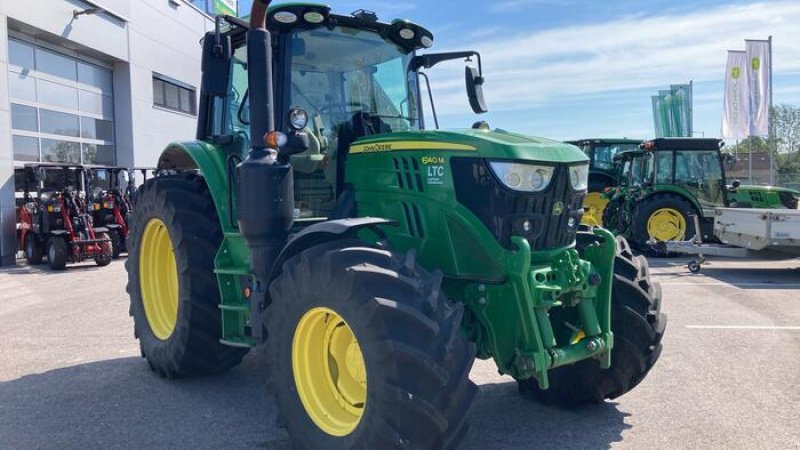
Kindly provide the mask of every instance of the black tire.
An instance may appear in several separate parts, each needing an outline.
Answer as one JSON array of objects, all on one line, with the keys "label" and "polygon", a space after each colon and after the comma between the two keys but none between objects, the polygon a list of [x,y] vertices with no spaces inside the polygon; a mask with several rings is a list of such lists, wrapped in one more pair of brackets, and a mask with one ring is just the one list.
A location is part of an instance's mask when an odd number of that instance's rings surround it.
[{"label": "black tire", "polygon": [[615,344],[612,350],[612,363],[609,369],[601,369],[598,360],[592,359],[554,369],[549,373],[550,385],[549,390],[540,390],[535,379],[519,380],[519,391],[524,396],[543,403],[571,408],[586,404],[594,404],[619,397],[636,387],[650,371],[660,356],[662,349],[661,341],[667,324],[667,316],[660,312],[661,289],[659,284],[650,280],[647,260],[641,256],[627,257],[618,252],[615,262],[612,296],[612,328]]},{"label": "black tire", "polygon": [[659,210],[665,208],[670,208],[680,213],[686,226],[686,229],[682,240],[689,239],[695,235],[695,228],[692,216],[698,213],[690,202],[680,196],[673,194],[655,194],[641,200],[635,205],[632,216],[631,231],[631,241],[635,247],[642,251],[645,251],[654,256],[668,256],[663,250],[648,243],[651,239],[647,227],[648,221],[653,214]]},{"label": "black tire", "polygon": [[123,248],[123,241],[118,230],[116,229],[109,230],[108,235],[111,241],[112,251],[112,259],[118,259]]},{"label": "black tire", "polygon": [[102,253],[95,256],[95,263],[99,266],[106,266],[110,264],[113,258],[114,248],[114,244],[109,234],[105,233],[100,233],[96,235],[96,239],[107,239],[110,241],[99,243],[101,247]]},{"label": "black tire", "polygon": [[[218,307],[220,301],[217,281],[214,271],[214,258],[222,239],[222,233],[214,204],[204,180],[195,174],[185,173],[149,179],[141,189],[137,209],[132,218],[129,239],[129,257],[126,262],[128,277],[127,288],[131,302],[129,313],[134,319],[134,336],[139,339],[141,352],[153,370],[163,377],[196,376],[224,371],[239,364],[249,349],[232,347],[221,344],[221,317]],[[157,337],[151,329],[144,308],[139,276],[140,242],[145,226],[152,219],[160,219],[166,225],[174,250],[178,276],[178,301],[177,321],[171,334],[164,340]]]},{"label": "black tire", "polygon": [[42,246],[38,239],[35,235],[28,233],[25,238],[25,256],[27,264],[32,265],[38,265],[42,264],[43,256],[43,251]]},{"label": "black tire", "polygon": [[[295,447],[308,449],[359,448],[453,448],[467,432],[467,413],[478,388],[468,378],[475,356],[475,348],[460,332],[464,304],[451,304],[440,290],[441,272],[428,273],[416,265],[413,258],[366,246],[358,241],[351,240],[325,243],[308,249],[288,260],[270,287],[272,302],[266,313],[269,336],[267,343],[271,373],[270,380],[285,422]],[[300,398],[292,367],[292,345],[296,328],[303,316],[315,307],[328,307],[343,317],[356,337],[362,350],[367,382],[363,414],[353,430],[338,438],[322,430],[309,416]]]},{"label": "black tire", "polygon": [[618,199],[610,201],[603,212],[602,219],[602,226],[615,234],[625,232],[621,225],[620,208],[622,202]]},{"label": "black tire", "polygon": [[68,247],[65,239],[57,236],[51,236],[47,242],[47,249],[48,263],[51,269],[56,270],[62,270],[66,267]]}]

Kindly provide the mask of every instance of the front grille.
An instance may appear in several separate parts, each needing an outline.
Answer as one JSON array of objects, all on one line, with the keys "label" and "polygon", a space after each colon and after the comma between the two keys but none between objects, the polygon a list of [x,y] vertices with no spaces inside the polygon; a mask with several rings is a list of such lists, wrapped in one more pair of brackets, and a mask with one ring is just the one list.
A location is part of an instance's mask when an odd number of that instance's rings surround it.
[{"label": "front grille", "polygon": [[[525,237],[533,250],[547,250],[566,247],[572,244],[583,212],[582,204],[586,191],[574,191],[570,184],[567,165],[561,164],[556,167],[550,184],[546,190],[538,193],[528,193],[511,190],[502,185],[492,173],[486,161],[478,158],[451,158],[451,164],[456,192],[457,200],[475,214],[492,233],[503,247],[512,250],[511,237],[515,235]],[[523,224],[527,219],[532,225],[528,233],[523,228]],[[556,205],[557,201],[562,203],[561,213]],[[572,226],[568,225],[572,217]]]}]

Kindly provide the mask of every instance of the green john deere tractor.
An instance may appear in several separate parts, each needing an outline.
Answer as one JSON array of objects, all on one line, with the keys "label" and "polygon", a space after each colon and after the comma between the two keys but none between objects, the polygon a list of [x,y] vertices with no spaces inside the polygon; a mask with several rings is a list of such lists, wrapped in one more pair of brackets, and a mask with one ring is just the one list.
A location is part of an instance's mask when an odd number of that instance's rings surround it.
[{"label": "green john deere tractor", "polygon": [[473,57],[479,66],[465,68],[468,97],[475,112],[484,112],[480,58],[475,52],[417,54],[433,44],[431,32],[409,21],[382,22],[368,10],[338,16],[322,5],[294,3],[270,7],[257,0],[248,23],[232,17],[221,18],[203,42],[203,75],[196,141],[170,144],[159,158],[160,175],[138,189],[129,238],[128,285],[136,335],[150,368],[165,378],[221,372],[238,364],[251,347],[266,344],[270,381],[294,446],[305,448],[450,448],[466,434],[468,410],[477,390],[468,377],[474,358],[494,359],[500,372],[515,377],[524,396],[558,405],[595,403],[625,394],[639,384],[658,359],[667,318],[660,312],[661,289],[649,279],[647,261],[631,254],[626,242],[603,229],[579,229],[588,172],[587,157],[572,145],[490,129],[483,123],[462,131],[427,130],[423,118],[420,90],[421,70],[447,60]]},{"label": "green john deere tractor", "polygon": [[617,154],[615,158],[619,172],[619,186],[608,194],[611,202],[604,215],[603,224],[614,232],[628,237],[635,246],[641,249],[661,253],[652,243],[689,239],[696,233],[692,215],[698,215],[703,240],[714,240],[713,229],[714,207],[766,208],[784,208],[797,209],[797,200],[800,194],[790,189],[766,186],[745,186],[736,181],[729,184],[725,174],[726,163],[733,162],[732,155],[721,152],[723,143],[720,139],[704,138],[659,138],[642,143],[640,150],[631,150]]},{"label": "green john deere tractor", "polygon": [[642,186],[644,171],[645,151],[638,147],[634,149],[628,149],[616,153],[613,158],[614,170],[614,179],[618,182],[612,187],[606,187],[601,195],[607,203],[603,211],[601,222],[605,228],[618,235],[630,236],[631,210],[639,196],[639,192]]},{"label": "green john deere tractor", "polygon": [[614,163],[614,156],[620,152],[638,149],[642,141],[624,138],[594,138],[571,141],[567,141],[567,143],[577,146],[590,158],[588,191],[583,202],[584,212],[582,223],[592,226],[598,226],[603,225],[602,219],[604,211],[610,201],[604,193],[606,188],[618,186],[618,172]]}]

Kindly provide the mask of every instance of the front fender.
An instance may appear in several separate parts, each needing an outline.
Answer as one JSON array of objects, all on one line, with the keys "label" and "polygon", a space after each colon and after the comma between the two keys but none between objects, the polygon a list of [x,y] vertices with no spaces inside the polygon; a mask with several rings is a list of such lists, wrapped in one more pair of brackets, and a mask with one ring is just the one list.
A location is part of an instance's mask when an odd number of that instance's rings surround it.
[{"label": "front fender", "polygon": [[269,279],[271,280],[278,275],[284,262],[293,256],[310,247],[326,242],[347,237],[356,237],[356,233],[360,230],[366,228],[376,229],[380,225],[396,225],[395,221],[387,219],[374,217],[351,218],[326,221],[308,226],[298,233],[292,236],[284,247],[273,265]]}]

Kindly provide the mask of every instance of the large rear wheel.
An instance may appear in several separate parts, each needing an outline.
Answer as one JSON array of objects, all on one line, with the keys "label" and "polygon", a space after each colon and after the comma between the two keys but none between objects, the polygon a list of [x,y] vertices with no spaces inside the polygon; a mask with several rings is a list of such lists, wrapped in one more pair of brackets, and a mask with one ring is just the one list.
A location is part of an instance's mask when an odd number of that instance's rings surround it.
[{"label": "large rear wheel", "polygon": [[609,203],[609,200],[600,192],[588,192],[583,200],[584,213],[581,220],[581,223],[592,226],[603,226],[603,214]]},{"label": "large rear wheel", "polygon": [[684,198],[671,194],[655,194],[640,201],[634,208],[631,226],[631,239],[634,245],[641,250],[648,251],[657,256],[664,254],[652,243],[671,241],[687,240],[695,234],[695,229],[692,217],[696,212],[693,206]]},{"label": "large rear wheel", "polygon": [[647,261],[643,256],[632,256],[624,239],[618,236],[612,292],[612,330],[614,334],[614,347],[611,352],[612,360],[610,369],[601,369],[599,361],[592,359],[554,369],[549,374],[551,388],[542,391],[534,379],[519,380],[519,390],[522,395],[543,403],[571,407],[617,398],[633,389],[645,378],[660,356],[662,349],[661,341],[667,324],[666,315],[660,312],[661,289],[659,284],[650,280]]},{"label": "large rear wheel", "polygon": [[219,292],[214,271],[214,256],[221,242],[222,234],[213,201],[203,179],[195,174],[181,174],[154,178],[146,182],[140,190],[139,201],[131,222],[129,257],[126,263],[128,274],[128,291],[131,299],[130,314],[134,317],[135,335],[140,341],[141,351],[153,370],[165,377],[188,376],[220,372],[237,365],[248,350],[222,345],[219,341],[221,334],[221,319],[219,309]]},{"label": "large rear wheel", "polygon": [[368,448],[448,448],[457,444],[467,431],[466,416],[477,388],[468,378],[476,350],[459,332],[464,305],[449,303],[440,290],[441,274],[427,273],[413,262],[413,258],[400,256],[352,240],[320,244],[288,260],[270,288],[272,303],[266,313],[272,387],[295,447],[311,449]]}]

